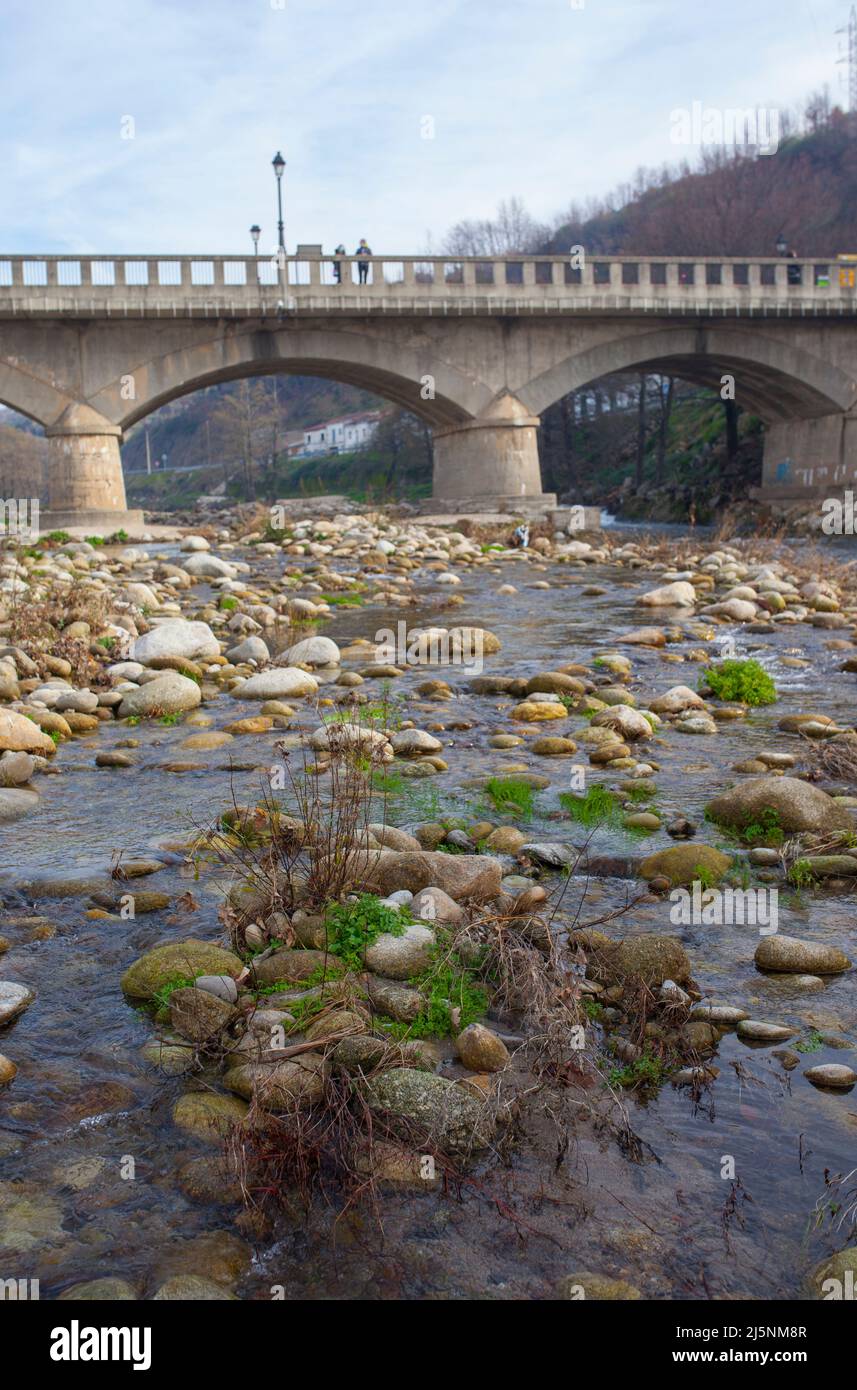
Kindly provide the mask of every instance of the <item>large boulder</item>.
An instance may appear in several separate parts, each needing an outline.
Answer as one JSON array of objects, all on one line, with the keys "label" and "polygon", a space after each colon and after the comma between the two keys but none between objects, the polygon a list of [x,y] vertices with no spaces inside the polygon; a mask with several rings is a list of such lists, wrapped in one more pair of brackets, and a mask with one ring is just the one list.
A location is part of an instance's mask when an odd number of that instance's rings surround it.
[{"label": "large boulder", "polygon": [[137,999],[151,999],[164,985],[179,980],[194,980],[202,975],[229,975],[236,979],[243,967],[238,956],[212,943],[190,938],[155,948],[136,960],[124,973],[121,980],[121,988],[127,996]]},{"label": "large boulder", "polygon": [[708,845],[687,843],[673,846],[656,852],[646,858],[640,868],[641,877],[648,881],[660,877],[668,878],[672,886],[689,886],[695,881],[707,879],[712,884],[718,883],[734,862],[730,856]]},{"label": "large boulder", "polygon": [[804,832],[823,833],[839,830],[853,830],[855,823],[848,811],[825,792],[805,781],[790,777],[763,776],[754,778],[719,794],[706,807],[707,818],[721,824],[742,828],[758,822],[765,811],[774,811],[781,829],[790,833]]},{"label": "large boulder", "polygon": [[56,747],[52,739],[40,729],[39,725],[24,715],[8,709],[0,709],[0,751],[33,752],[46,756],[53,756],[56,751]]},{"label": "large boulder", "polygon": [[443,1152],[467,1155],[471,1150],[487,1147],[495,1126],[494,1115],[483,1101],[446,1078],[407,1068],[391,1068],[367,1082],[366,1097],[369,1107],[385,1119],[393,1131],[406,1141],[416,1139]]},{"label": "large boulder", "polygon": [[843,951],[836,947],[822,943],[810,942],[777,933],[761,940],[755,951],[755,963],[761,969],[774,972],[815,975],[837,974],[851,968],[851,961]]},{"label": "large boulder", "polygon": [[321,1052],[308,1051],[296,1057],[250,1063],[231,1068],[225,1074],[223,1082],[227,1089],[247,1100],[253,1099],[266,1110],[281,1111],[319,1102],[323,1097],[329,1065]]},{"label": "large boulder", "polygon": [[607,951],[609,971],[621,980],[640,979],[650,987],[660,986],[667,978],[681,984],[689,980],[691,975],[691,963],[682,945],[675,937],[657,934],[643,934],[626,938]]},{"label": "large boulder", "polygon": [[180,713],[196,708],[201,702],[201,690],[196,682],[174,671],[165,671],[162,675],[140,687],[125,694],[117,712],[120,718],[132,716],[154,716]]},{"label": "large boulder", "polygon": [[231,692],[234,697],[241,700],[262,700],[286,698],[296,698],[315,694],[318,689],[318,684],[314,677],[305,671],[291,667],[276,667],[252,676],[242,684]]},{"label": "large boulder", "polygon": [[365,866],[366,878],[383,897],[404,888],[416,894],[427,887],[438,887],[456,903],[465,899],[491,900],[501,892],[502,867],[499,860],[487,855],[447,854],[438,851],[404,852],[380,851],[368,856]]},{"label": "large boulder", "polygon": [[129,658],[146,666],[157,658],[170,657],[206,660],[218,657],[220,653],[220,643],[207,623],[182,619],[170,619],[159,624],[133,642]]}]

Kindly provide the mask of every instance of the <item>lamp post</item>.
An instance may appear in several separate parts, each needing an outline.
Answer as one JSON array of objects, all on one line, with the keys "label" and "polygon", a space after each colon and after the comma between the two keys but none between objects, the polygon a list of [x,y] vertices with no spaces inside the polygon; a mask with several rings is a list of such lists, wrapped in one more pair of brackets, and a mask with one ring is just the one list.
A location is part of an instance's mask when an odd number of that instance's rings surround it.
[{"label": "lamp post", "polygon": [[278,212],[279,250],[285,255],[284,229],[282,199],[282,180],[286,162],[278,150],[272,161],[272,165],[277,181],[278,205]]},{"label": "lamp post", "polygon": [[261,228],[255,223],[250,229],[250,233],[254,247],[254,256],[258,257],[258,251],[259,241],[261,234]]}]

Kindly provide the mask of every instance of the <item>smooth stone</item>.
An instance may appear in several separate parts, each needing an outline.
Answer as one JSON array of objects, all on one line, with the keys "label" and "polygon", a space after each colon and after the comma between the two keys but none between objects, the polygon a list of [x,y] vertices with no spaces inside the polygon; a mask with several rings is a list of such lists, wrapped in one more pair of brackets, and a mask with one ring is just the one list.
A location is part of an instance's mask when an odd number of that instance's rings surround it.
[{"label": "smooth stone", "polygon": [[804,1076],[813,1084],[820,1087],[835,1089],[849,1089],[857,1083],[857,1071],[843,1064],[828,1063],[815,1066],[804,1071]]},{"label": "smooth stone", "polygon": [[738,1025],[738,1036],[754,1041],[773,1042],[785,1042],[795,1036],[799,1030],[795,1027],[774,1024],[758,1020],[744,1019]]}]

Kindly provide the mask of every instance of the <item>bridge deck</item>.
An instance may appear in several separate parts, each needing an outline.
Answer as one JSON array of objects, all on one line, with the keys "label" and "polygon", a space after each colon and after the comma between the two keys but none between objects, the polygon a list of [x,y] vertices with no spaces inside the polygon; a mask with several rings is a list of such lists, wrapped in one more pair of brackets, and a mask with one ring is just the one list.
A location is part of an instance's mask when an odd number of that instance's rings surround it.
[{"label": "bridge deck", "polygon": [[451,258],[447,257],[369,257],[366,283],[359,282],[360,259],[302,253],[273,259],[204,255],[166,258],[152,255],[82,257],[0,255],[0,317],[132,317],[251,318],[285,316],[363,315],[426,316],[607,315],[849,317],[857,313],[857,267],[831,262],[777,258],[759,259],[594,257],[577,266],[570,257]]}]

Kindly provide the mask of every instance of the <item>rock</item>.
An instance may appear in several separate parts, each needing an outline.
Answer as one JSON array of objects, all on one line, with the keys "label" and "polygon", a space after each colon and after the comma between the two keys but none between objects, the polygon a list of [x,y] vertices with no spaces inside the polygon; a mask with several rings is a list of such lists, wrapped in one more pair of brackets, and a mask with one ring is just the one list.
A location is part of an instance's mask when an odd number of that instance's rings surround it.
[{"label": "rock", "polygon": [[210,543],[205,537],[197,535],[188,535],[183,538],[179,547],[182,552],[206,552],[210,550]]},{"label": "rock", "polygon": [[443,890],[436,887],[427,887],[419,892],[413,899],[410,907],[411,915],[421,921],[429,923],[436,921],[446,925],[457,925],[464,921],[465,915],[464,910]]},{"label": "rock", "polygon": [[795,1036],[799,1030],[794,1027],[779,1025],[757,1020],[745,1019],[739,1022],[737,1031],[739,1036],[752,1041],[771,1042],[784,1042]]},{"label": "rock", "polygon": [[242,962],[236,955],[214,944],[191,938],[155,948],[138,959],[126,970],[121,979],[121,988],[129,998],[150,999],[165,985],[178,979],[194,980],[201,975],[229,975],[237,978],[243,968]]},{"label": "rock", "polygon": [[259,716],[253,716],[230,723],[226,729],[227,734],[239,736],[260,734],[268,732],[273,726],[273,720],[270,716],[260,714]]},{"label": "rock", "polygon": [[147,1063],[168,1076],[183,1075],[196,1066],[195,1049],[185,1040],[166,1038],[153,1038],[148,1041],[141,1050],[140,1054]]},{"label": "rock", "polygon": [[857,1082],[857,1071],[847,1065],[830,1063],[818,1065],[805,1070],[804,1075],[813,1084],[819,1087],[834,1089],[851,1089]]},{"label": "rock", "polygon": [[216,556],[209,554],[200,553],[190,555],[188,559],[183,561],[182,567],[186,573],[197,578],[236,578],[237,572],[234,566]]},{"label": "rock", "polygon": [[368,830],[378,843],[384,847],[397,851],[412,850],[418,851],[423,847],[416,837],[394,827],[381,823],[373,822],[368,825]]},{"label": "rock", "polygon": [[392,1128],[402,1139],[411,1140],[416,1127],[422,1141],[447,1153],[466,1155],[473,1150],[486,1147],[494,1131],[495,1121],[490,1109],[474,1096],[443,1077],[406,1068],[390,1068],[366,1083],[366,1099],[370,1109],[384,1116]]},{"label": "rock", "polygon": [[720,1026],[731,1026],[749,1017],[746,1011],[736,1006],[717,1004],[697,1003],[693,1008],[690,1016],[714,1023]]},{"label": "rock", "polygon": [[4,1055],[0,1054],[0,1087],[4,1087],[10,1084],[14,1080],[18,1069],[15,1063],[10,1059]]},{"label": "rock", "polygon": [[30,782],[35,770],[35,760],[29,753],[6,751],[0,757],[0,787],[10,788],[21,787]]},{"label": "rock", "polygon": [[598,712],[591,721],[593,727],[610,729],[620,734],[622,739],[633,741],[651,738],[653,731],[651,725],[642,713],[625,705],[617,705]]},{"label": "rock", "polygon": [[35,998],[35,993],[25,985],[10,981],[0,980],[0,1027],[4,1026],[11,1022],[26,1010]]},{"label": "rock", "polygon": [[636,1301],[642,1297],[639,1289],[626,1281],[587,1272],[581,1272],[567,1276],[561,1280],[558,1289],[558,1299],[572,1301]]},{"label": "rock", "polygon": [[686,952],[676,937],[656,934],[642,934],[637,936],[627,937],[606,951],[609,971],[620,978],[638,978],[651,987],[661,986],[666,978],[683,985],[691,978],[691,964]]},{"label": "rock", "polygon": [[471,1071],[492,1073],[504,1070],[510,1059],[510,1055],[506,1046],[497,1034],[482,1024],[474,1022],[462,1031],[456,1039],[456,1049],[463,1064]]},{"label": "rock", "polygon": [[261,957],[250,963],[254,984],[263,986],[286,982],[299,982],[307,979],[318,971],[325,970],[332,976],[342,971],[342,962],[335,956],[316,950],[300,950],[284,948],[274,952],[269,956]]},{"label": "rock", "polygon": [[219,1284],[205,1277],[191,1274],[175,1275],[167,1280],[157,1289],[152,1301],[236,1301],[235,1295]]},{"label": "rock", "polygon": [[669,879],[671,886],[689,886],[700,878],[700,870],[704,871],[701,878],[717,884],[734,864],[732,858],[711,846],[696,843],[671,846],[647,857],[640,866],[640,874],[647,882],[662,876]]},{"label": "rock", "polygon": [[406,980],[423,973],[431,963],[431,954],[436,940],[434,932],[424,925],[414,924],[407,927],[401,936],[388,933],[380,934],[364,953],[364,962],[367,968],[384,977],[397,980]]},{"label": "rock", "polygon": [[51,758],[56,753],[56,747],[52,739],[40,729],[38,725],[26,716],[9,709],[1,708],[0,713],[0,752],[7,750],[14,752],[34,752]]},{"label": "rock", "polygon": [[289,666],[296,666],[302,663],[315,667],[339,665],[341,657],[339,647],[332,639],[322,636],[314,636],[303,639],[288,649],[281,658]]},{"label": "rock", "polygon": [[209,993],[230,1004],[236,1004],[238,997],[238,988],[232,976],[227,974],[219,974],[217,975],[202,975],[195,979],[195,988]]},{"label": "rock", "polygon": [[147,667],[155,658],[172,657],[206,660],[220,656],[220,645],[208,623],[181,619],[170,619],[157,624],[147,633],[135,639],[130,649],[130,659]]},{"label": "rock", "polygon": [[364,1035],[368,1027],[363,1017],[352,1010],[339,1009],[322,1015],[306,1028],[305,1036],[308,1041],[324,1040],[344,1034],[356,1035]]},{"label": "rock", "polygon": [[530,745],[533,753],[543,756],[567,756],[577,752],[577,744],[571,739],[558,736],[548,736],[537,739]]},{"label": "rock", "polygon": [[826,855],[810,855],[802,856],[802,863],[810,869],[814,878],[850,877],[857,874],[857,858],[844,854],[830,854]]},{"label": "rock", "polygon": [[191,751],[207,751],[216,750],[232,742],[234,736],[226,731],[209,730],[209,731],[193,734],[182,740],[180,747]]},{"label": "rock", "polygon": [[426,887],[438,887],[457,903],[465,899],[490,900],[497,896],[500,890],[502,869],[498,860],[489,856],[424,851],[399,853],[382,850],[368,866],[368,881],[377,887],[383,897],[405,887],[415,894]]},{"label": "rock", "polygon": [[219,1144],[233,1125],[242,1123],[248,1111],[248,1105],[236,1096],[229,1096],[207,1091],[185,1093],[175,1102],[172,1114],[173,1121],[178,1127],[214,1144]]},{"label": "rock", "polygon": [[835,974],[850,969],[851,962],[844,952],[833,946],[811,942],[776,933],[762,939],[756,949],[754,959],[758,968],[774,972],[817,975]]},{"label": "rock", "polygon": [[544,722],[567,718],[569,712],[562,703],[551,703],[543,701],[524,701],[513,708],[510,713],[510,717],[516,721],[529,722]]},{"label": "rock", "polygon": [[98,1279],[74,1284],[58,1295],[58,1301],[136,1301],[140,1298],[137,1290],[124,1279],[109,1276]]},{"label": "rock", "polygon": [[490,833],[485,842],[486,848],[495,853],[515,854],[526,841],[526,836],[519,830],[514,827],[506,826],[500,826]]},{"label": "rock", "polygon": [[674,687],[650,702],[650,707],[653,712],[659,714],[670,714],[681,713],[690,708],[695,709],[704,708],[704,702],[699,694],[685,686],[679,685]]},{"label": "rock", "polygon": [[396,755],[407,757],[441,751],[443,746],[441,742],[428,733],[418,729],[407,729],[395,734],[391,740],[393,750]]},{"label": "rock", "polygon": [[309,1051],[296,1057],[270,1062],[249,1063],[232,1068],[226,1072],[222,1083],[229,1089],[247,1100],[252,1098],[266,1110],[275,1111],[289,1110],[297,1106],[316,1104],[323,1099],[328,1065],[322,1052]]},{"label": "rock", "polygon": [[199,685],[194,681],[173,671],[166,671],[155,679],[124,695],[118,714],[121,719],[131,716],[157,716],[184,712],[200,705],[202,697]]},{"label": "rock", "polygon": [[370,974],[367,978],[367,989],[369,1000],[376,1011],[402,1022],[410,1023],[422,1012],[425,1001],[420,991]]},{"label": "rock", "polygon": [[169,1002],[171,1025],[179,1035],[195,1043],[202,1044],[219,1035],[231,1022],[235,1014],[234,1007],[206,991],[191,987],[174,990],[171,994]]},{"label": "rock", "polygon": [[260,700],[297,698],[317,694],[318,684],[312,675],[300,669],[288,667],[273,667],[266,671],[253,675],[230,693],[234,698],[242,700]]},{"label": "rock", "polygon": [[39,805],[39,795],[34,791],[22,788],[0,788],[0,824],[17,820],[37,810]]},{"label": "rock", "polygon": [[686,581],[676,581],[641,595],[637,600],[637,604],[642,606],[665,607],[692,607],[696,605],[697,595],[693,585]]},{"label": "rock", "polygon": [[813,1284],[818,1296],[822,1298],[834,1297],[838,1300],[847,1299],[857,1286],[857,1245],[841,1250],[816,1268],[813,1275]]},{"label": "rock", "polygon": [[270,653],[267,645],[263,639],[254,635],[249,637],[241,643],[227,651],[227,659],[231,662],[243,662],[254,661],[259,664],[266,663],[270,660]]},{"label": "rock", "polygon": [[801,832],[824,833],[837,830],[853,830],[855,822],[849,813],[824,791],[802,780],[785,776],[763,776],[749,780],[718,795],[706,806],[706,815],[715,822],[740,828],[758,821],[766,809],[775,812],[780,826],[785,832]]},{"label": "rock", "polygon": [[546,867],[557,869],[563,869],[576,863],[580,856],[578,850],[572,845],[549,842],[524,842],[520,847],[519,852],[535,862]]}]

